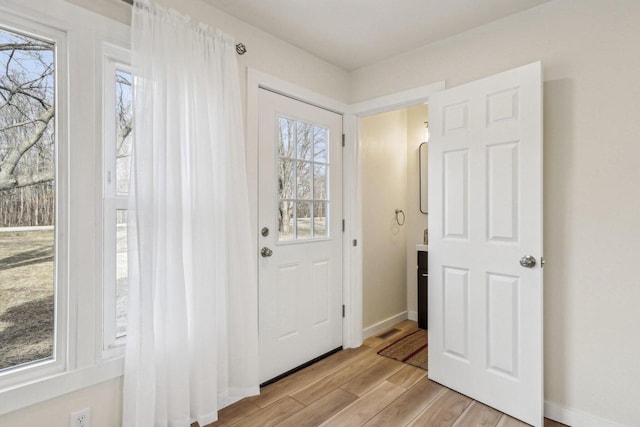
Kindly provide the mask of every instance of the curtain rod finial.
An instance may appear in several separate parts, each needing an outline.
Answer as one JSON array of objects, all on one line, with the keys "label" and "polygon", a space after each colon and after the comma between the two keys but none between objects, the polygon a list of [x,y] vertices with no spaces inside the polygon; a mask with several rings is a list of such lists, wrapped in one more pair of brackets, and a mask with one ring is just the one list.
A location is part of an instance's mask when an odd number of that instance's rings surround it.
[{"label": "curtain rod finial", "polygon": [[243,43],[240,43],[236,44],[236,52],[240,55],[244,55],[247,51],[246,47]]}]

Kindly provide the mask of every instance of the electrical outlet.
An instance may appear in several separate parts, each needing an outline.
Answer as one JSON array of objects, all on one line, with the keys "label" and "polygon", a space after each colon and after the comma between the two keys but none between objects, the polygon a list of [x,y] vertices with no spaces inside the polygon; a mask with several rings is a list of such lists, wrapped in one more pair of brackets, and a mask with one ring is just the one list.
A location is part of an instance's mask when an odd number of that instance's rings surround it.
[{"label": "electrical outlet", "polygon": [[70,420],[70,427],[90,427],[90,408],[84,408],[84,409],[71,413]]}]

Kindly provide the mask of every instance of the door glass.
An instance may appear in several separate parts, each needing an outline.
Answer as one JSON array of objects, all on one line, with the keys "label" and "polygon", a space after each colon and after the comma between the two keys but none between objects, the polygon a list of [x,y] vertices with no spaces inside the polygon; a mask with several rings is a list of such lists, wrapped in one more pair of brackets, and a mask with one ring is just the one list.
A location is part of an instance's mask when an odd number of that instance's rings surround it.
[{"label": "door glass", "polygon": [[308,202],[298,202],[296,212],[296,219],[297,239],[308,239],[312,237],[311,227],[312,209],[312,203]]},{"label": "door glass", "polygon": [[280,157],[290,158],[295,157],[292,152],[295,148],[295,144],[293,144],[294,139],[295,125],[295,121],[285,118],[281,117],[279,120],[279,134],[278,153]]},{"label": "door glass", "polygon": [[313,125],[305,123],[297,122],[297,150],[298,158],[301,159],[311,160],[313,153]]},{"label": "door glass", "polygon": [[295,161],[281,158],[278,163],[278,194],[280,199],[290,199],[294,198],[295,183],[294,179],[295,165]]},{"label": "door glass", "polygon": [[328,130],[325,128],[316,126],[314,132],[314,160],[317,162],[327,162],[327,148]]},{"label": "door glass", "polygon": [[313,208],[314,220],[313,218],[314,230],[314,237],[327,237],[327,220],[328,204],[324,202],[314,202]]},{"label": "door glass", "polygon": [[312,177],[312,163],[304,161],[297,161],[297,199],[311,199],[313,196],[311,187]]},{"label": "door glass", "polygon": [[279,204],[278,220],[279,228],[279,240],[282,241],[292,240],[294,236],[293,235],[294,229],[293,225],[294,211],[294,201],[281,201]]},{"label": "door glass", "polygon": [[329,193],[329,180],[330,166],[328,162],[329,132],[327,128],[315,124],[299,121],[284,117],[278,117],[279,138],[277,152],[278,158],[277,165],[278,211],[279,241],[290,241],[329,237],[328,219]]},{"label": "door glass", "polygon": [[327,200],[327,165],[321,164],[316,164],[314,168],[314,199],[319,200]]}]

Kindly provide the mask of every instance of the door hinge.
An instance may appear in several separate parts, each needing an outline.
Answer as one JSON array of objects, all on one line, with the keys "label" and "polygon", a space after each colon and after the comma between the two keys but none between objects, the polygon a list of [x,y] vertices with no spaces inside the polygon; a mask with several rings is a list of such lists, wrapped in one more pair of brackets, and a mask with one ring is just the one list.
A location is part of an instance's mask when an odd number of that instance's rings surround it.
[{"label": "door hinge", "polygon": [[342,306],[342,315],[343,319],[345,317],[346,309],[344,303]]},{"label": "door hinge", "polygon": [[343,132],[342,137],[342,147],[345,147],[345,135]]},{"label": "door hinge", "polygon": [[342,219],[342,232],[345,232],[345,221],[346,220]]},{"label": "door hinge", "polygon": [[354,239],[352,243],[352,244],[354,247],[357,246],[357,239]]}]

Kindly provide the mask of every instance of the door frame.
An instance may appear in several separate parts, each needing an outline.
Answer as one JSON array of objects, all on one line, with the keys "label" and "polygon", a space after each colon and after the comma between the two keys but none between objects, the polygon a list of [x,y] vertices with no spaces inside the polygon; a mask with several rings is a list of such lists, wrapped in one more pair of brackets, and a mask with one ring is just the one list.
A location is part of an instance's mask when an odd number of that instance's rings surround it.
[{"label": "door frame", "polygon": [[358,289],[352,289],[353,300],[353,315],[359,319],[358,331],[351,331],[357,338],[355,347],[362,345],[363,335],[362,317],[363,313],[363,268],[362,245],[363,216],[362,163],[363,142],[361,136],[361,121],[363,117],[405,108],[415,105],[428,103],[429,97],[435,93],[445,90],[445,81],[439,81],[434,83],[379,97],[350,105],[350,111],[355,123],[355,129],[353,141],[347,138],[347,146],[353,147],[352,163],[345,164],[345,171],[343,175],[350,175],[349,179],[358,183],[354,189],[343,189],[344,197],[349,199],[350,203],[354,204],[353,208],[354,216],[350,219],[354,236],[350,239],[357,239],[358,245],[349,268],[356,272],[353,278],[355,282],[351,285]]},{"label": "door frame", "polygon": [[445,89],[445,82],[441,81],[354,104],[347,104],[283,80],[252,68],[248,67],[247,71],[246,124],[246,154],[248,186],[251,210],[250,215],[253,233],[252,251],[255,255],[254,260],[248,260],[258,266],[258,133],[259,106],[258,101],[259,89],[266,89],[280,94],[342,115],[345,144],[343,155],[343,217],[345,221],[345,231],[343,235],[343,303],[346,309],[343,321],[343,348],[354,348],[362,345],[363,335],[363,282],[362,229],[363,217],[362,194],[362,142],[359,135],[360,121],[362,117],[427,102],[430,95]]}]

